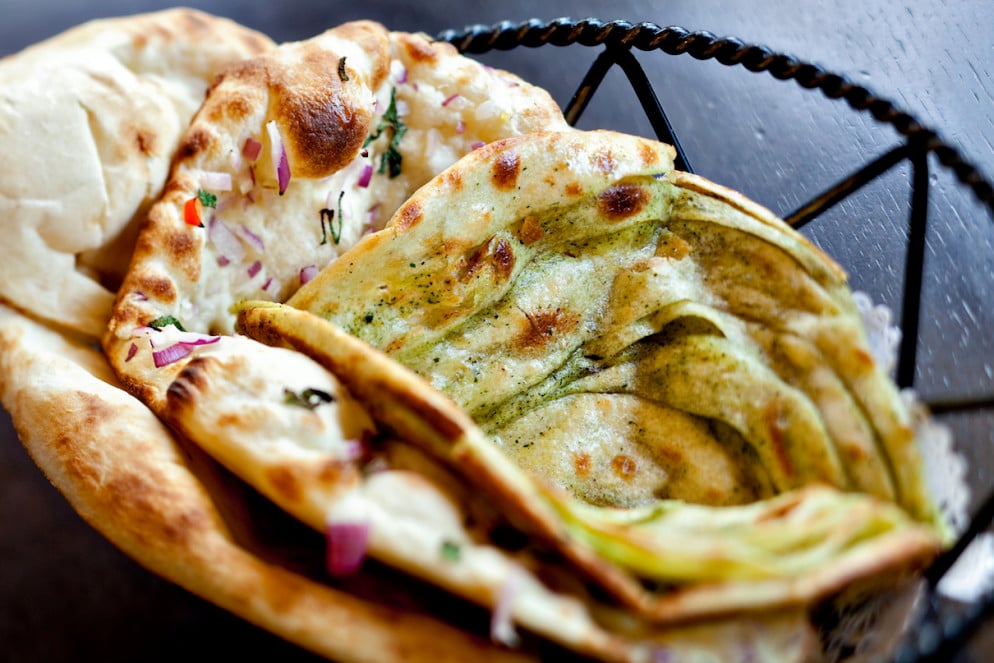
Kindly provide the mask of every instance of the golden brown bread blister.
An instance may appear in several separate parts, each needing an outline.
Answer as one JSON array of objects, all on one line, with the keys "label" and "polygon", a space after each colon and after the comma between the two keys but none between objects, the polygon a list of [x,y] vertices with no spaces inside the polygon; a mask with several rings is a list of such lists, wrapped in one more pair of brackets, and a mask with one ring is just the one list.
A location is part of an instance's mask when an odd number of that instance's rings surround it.
[{"label": "golden brown bread blister", "polygon": [[5,240],[0,248],[0,297],[32,315],[97,339],[103,332],[112,307],[114,292],[125,273],[139,222],[160,193],[178,143],[216,75],[231,63],[271,50],[275,46],[266,36],[225,19],[185,8],[129,17],[92,21],[0,60],[0,148],[5,156],[0,185],[0,215],[4,222]]}]

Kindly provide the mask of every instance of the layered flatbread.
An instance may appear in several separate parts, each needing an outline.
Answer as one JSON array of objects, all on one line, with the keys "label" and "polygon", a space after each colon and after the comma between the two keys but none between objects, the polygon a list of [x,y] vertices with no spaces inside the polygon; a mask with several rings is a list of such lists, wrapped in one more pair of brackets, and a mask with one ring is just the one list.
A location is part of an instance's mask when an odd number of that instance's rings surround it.
[{"label": "layered flatbread", "polygon": [[[240,328],[254,337],[305,352],[336,373],[381,421],[456,469],[625,605],[652,621],[676,621],[743,610],[810,603],[856,579],[927,562],[941,546],[941,523],[928,496],[909,414],[871,358],[840,269],[780,221],[705,181],[674,172],[668,146],[608,132],[531,135],[498,141],[463,160],[408,200],[385,230],[366,238],[280,307],[244,305]],[[612,501],[607,491],[577,484],[588,475],[594,484],[607,484],[620,469],[665,478],[681,470],[691,456],[704,477],[685,495],[677,482],[648,497],[635,491]],[[350,339],[355,335],[418,371],[483,426],[487,437],[445,400]],[[748,507],[695,507],[701,485],[729,480],[740,479],[728,503],[750,502]],[[825,419],[847,416],[870,428],[869,436],[835,439]],[[807,351],[784,369],[773,350],[786,343]],[[706,453],[725,455],[721,464],[698,461]],[[609,436],[613,457],[596,458]],[[575,470],[564,483],[560,456]],[[305,313],[329,319],[349,335]],[[850,493],[811,488],[822,483]],[[645,590],[646,580],[670,588]]]}]

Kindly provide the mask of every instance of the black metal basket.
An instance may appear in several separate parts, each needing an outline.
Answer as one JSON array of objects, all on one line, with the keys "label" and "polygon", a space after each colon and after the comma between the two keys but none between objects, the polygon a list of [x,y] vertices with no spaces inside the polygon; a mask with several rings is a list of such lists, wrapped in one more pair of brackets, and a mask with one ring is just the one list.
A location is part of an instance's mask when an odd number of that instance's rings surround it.
[{"label": "black metal basket", "polygon": [[[677,152],[676,168],[691,171],[690,163],[643,68],[632,51],[659,51],[671,55],[687,54],[699,60],[714,60],[725,66],[739,65],[752,72],[767,72],[776,79],[795,82],[803,88],[818,90],[827,98],[844,100],[853,111],[870,114],[878,123],[892,127],[901,138],[896,146],[856,168],[848,175],[783,218],[797,229],[902,163],[910,163],[910,208],[902,290],[901,339],[896,376],[898,387],[912,387],[916,373],[930,188],[929,156],[953,174],[958,184],[972,192],[994,220],[994,187],[982,174],[934,131],[888,101],[843,76],[797,58],[732,38],[645,23],[562,18],[547,22],[533,19],[522,23],[503,22],[492,26],[479,25],[440,33],[436,39],[453,44],[460,51],[469,55],[525,47],[582,45],[603,48],[586,73],[564,111],[568,123],[576,124],[608,72],[616,65],[623,71],[659,140],[672,144]],[[931,564],[925,575],[926,606],[920,619],[891,657],[892,661],[947,661],[963,648],[985,620],[994,612],[994,592],[967,606],[951,609],[935,592],[939,582],[978,535],[989,528],[994,517],[994,490],[986,495],[953,546]],[[931,397],[925,402],[935,414],[978,411],[994,407],[994,393],[965,397]]]}]

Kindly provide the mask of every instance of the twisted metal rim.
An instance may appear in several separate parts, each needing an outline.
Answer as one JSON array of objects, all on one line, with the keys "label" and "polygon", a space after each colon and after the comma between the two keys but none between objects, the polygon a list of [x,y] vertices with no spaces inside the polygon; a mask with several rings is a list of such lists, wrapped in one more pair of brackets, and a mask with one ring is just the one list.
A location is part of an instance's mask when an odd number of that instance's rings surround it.
[{"label": "twisted metal rim", "polygon": [[922,124],[914,117],[886,99],[836,73],[829,72],[819,65],[804,61],[788,54],[778,53],[764,46],[747,44],[734,37],[719,37],[707,31],[692,31],[676,26],[662,27],[650,22],[631,23],[623,20],[603,21],[592,18],[581,19],[559,18],[547,22],[536,19],[519,22],[504,21],[493,25],[472,25],[460,30],[445,30],[435,38],[450,43],[463,53],[480,54],[495,50],[509,50],[520,46],[537,47],[545,45],[566,46],[575,44],[647,51],[660,50],[671,55],[687,54],[699,60],[713,59],[726,66],[740,65],[753,72],[766,72],[780,80],[792,80],[805,89],[819,89],[828,99],[843,99],[853,110],[870,113],[878,122],[890,125],[902,136],[923,146],[926,152],[934,155],[940,164],[954,173],[958,181],[969,188],[978,200],[994,215],[994,185],[981,174],[977,167],[941,138],[936,131]]},{"label": "twisted metal rim", "polygon": [[[994,219],[994,185],[954,147],[946,143],[935,130],[923,125],[913,116],[870,90],[820,66],[760,45],[751,45],[732,37],[719,37],[707,31],[690,31],[678,26],[661,27],[651,22],[603,21],[593,18],[581,19],[559,18],[547,22],[536,19],[519,22],[504,21],[493,25],[472,25],[460,30],[446,30],[437,35],[436,40],[450,43],[463,53],[480,54],[495,50],[509,50],[522,46],[534,48],[545,45],[564,46],[600,46],[617,51],[662,51],[670,55],[687,54],[701,61],[713,59],[726,66],[740,65],[752,72],[766,72],[779,80],[795,82],[805,89],[817,89],[830,100],[842,99],[855,111],[869,113],[878,122],[892,127],[907,142],[863,168],[864,177],[874,178],[899,159],[924,162],[928,154],[933,154],[939,164],[953,173],[959,183],[968,188]],[[891,660],[897,663],[944,661],[965,645],[982,623],[994,613],[994,591],[968,607],[965,614],[940,617],[933,608],[910,639],[894,653]],[[984,518],[989,523],[994,514],[994,496],[992,492],[970,525],[974,530]],[[961,539],[956,546],[959,550],[941,560],[939,578],[966,547]],[[841,183],[824,195],[845,197],[856,187],[851,181]],[[916,169],[916,178],[927,172],[925,168]],[[925,181],[923,194],[926,202],[928,185]],[[923,232],[925,218],[918,218]],[[802,216],[803,208],[790,216]],[[975,537],[964,535],[967,544]],[[924,250],[923,238],[917,251]],[[933,589],[937,580],[929,577]]]}]

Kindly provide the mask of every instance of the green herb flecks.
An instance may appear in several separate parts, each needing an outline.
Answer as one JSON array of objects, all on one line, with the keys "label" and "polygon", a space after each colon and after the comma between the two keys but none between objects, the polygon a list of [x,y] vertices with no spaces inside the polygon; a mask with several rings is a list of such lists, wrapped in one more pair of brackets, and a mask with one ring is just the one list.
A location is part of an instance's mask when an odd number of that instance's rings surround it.
[{"label": "green herb flecks", "polygon": [[446,539],[442,542],[440,551],[443,558],[449,561],[458,562],[461,557],[461,548],[459,544],[451,540]]},{"label": "green herb flecks", "polygon": [[338,209],[337,216],[338,218],[337,231],[335,225],[335,220],[336,214],[335,210],[324,208],[320,210],[320,219],[322,236],[320,246],[328,243],[329,232],[333,240],[336,245],[340,242],[343,222],[343,217],[341,205],[345,191],[341,191],[338,200]]},{"label": "green herb flecks", "polygon": [[185,329],[178,319],[170,315],[166,315],[158,318],[149,323],[147,326],[157,330],[161,330],[167,326],[172,325],[180,331],[186,331]]},{"label": "green herb flecks", "polygon": [[334,402],[335,397],[328,393],[318,389],[308,388],[298,393],[288,388],[284,388],[284,403],[290,405],[304,408],[309,410],[313,410],[320,405]]},{"label": "green herb flecks", "polygon": [[371,142],[379,138],[385,130],[389,130],[390,140],[386,151],[381,155],[378,173],[383,174],[388,168],[390,179],[398,176],[401,171],[402,156],[399,150],[399,144],[407,128],[398,118],[396,102],[396,89],[394,86],[391,91],[389,104],[378,125],[375,132],[369,135],[364,142],[362,147],[366,148]]},{"label": "green herb flecks", "polygon": [[217,196],[202,189],[198,189],[197,196],[202,206],[212,208],[216,208],[217,202]]}]

